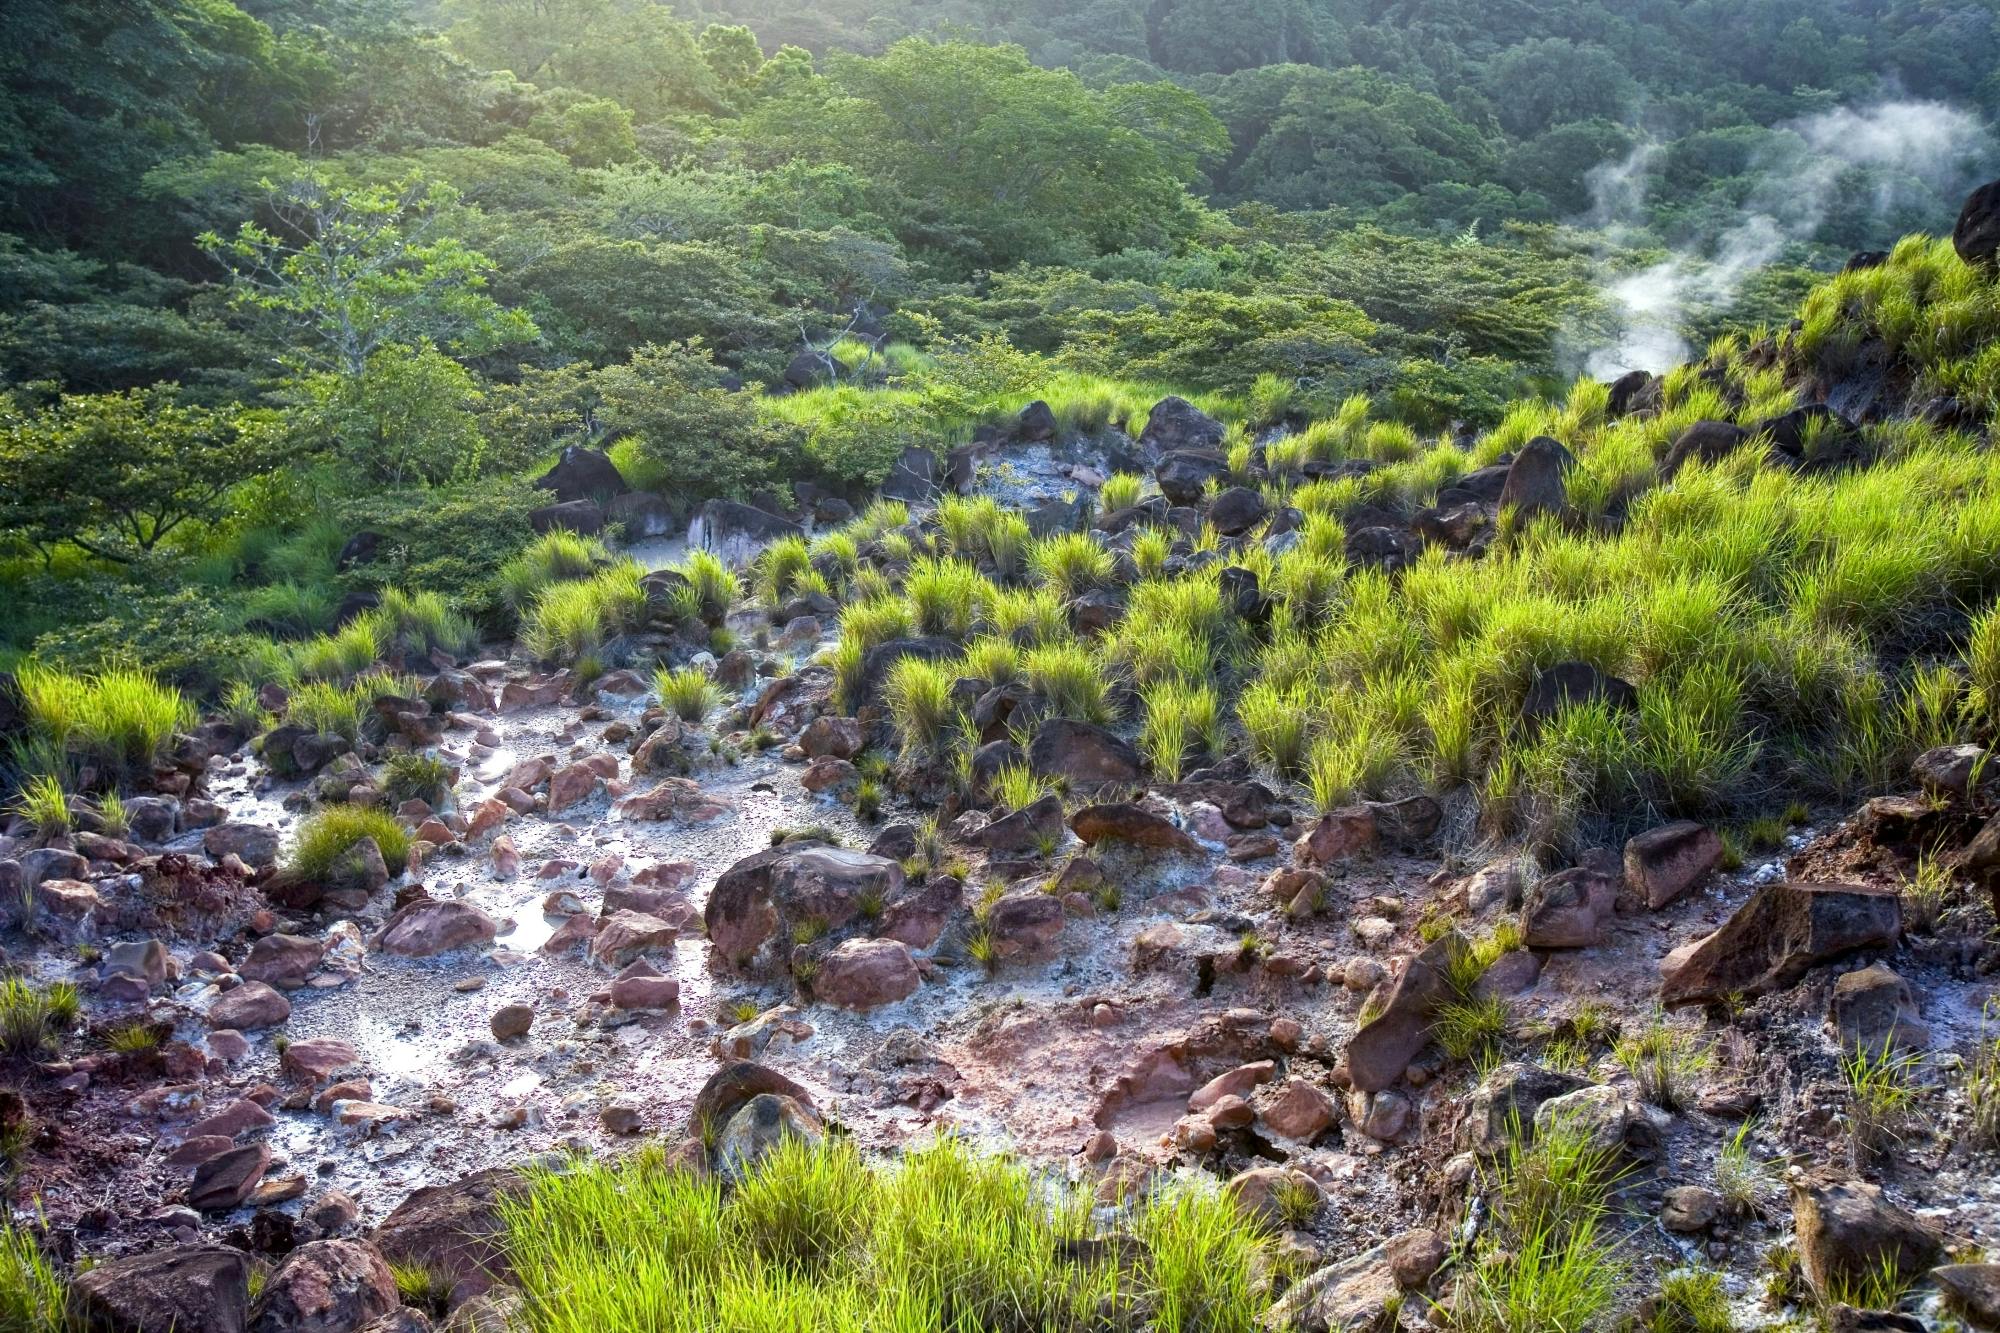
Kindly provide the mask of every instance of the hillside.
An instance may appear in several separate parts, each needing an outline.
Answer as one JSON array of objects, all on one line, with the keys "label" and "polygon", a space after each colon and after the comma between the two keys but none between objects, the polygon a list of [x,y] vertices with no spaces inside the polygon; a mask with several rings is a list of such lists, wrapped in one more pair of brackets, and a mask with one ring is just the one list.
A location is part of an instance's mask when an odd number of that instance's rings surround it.
[{"label": "hillside", "polygon": [[0,871],[0,1329],[28,1333],[732,1333],[1931,1330],[2000,1328],[2000,568],[2000,233],[1989,10],[1978,6],[1364,5],[1325,0],[1051,6],[137,1],[0,14]]}]

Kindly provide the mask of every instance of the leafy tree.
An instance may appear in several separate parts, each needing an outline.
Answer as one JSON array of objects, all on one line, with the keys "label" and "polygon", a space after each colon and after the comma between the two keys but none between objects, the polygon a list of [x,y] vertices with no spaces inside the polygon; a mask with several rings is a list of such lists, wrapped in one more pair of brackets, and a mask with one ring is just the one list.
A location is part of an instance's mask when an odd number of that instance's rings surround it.
[{"label": "leafy tree", "polygon": [[454,20],[448,34],[455,49],[488,68],[502,68],[532,83],[560,85],[616,101],[631,110],[641,123],[656,120],[676,109],[718,109],[722,104],[722,89],[691,26],[651,0],[448,0],[446,11]]},{"label": "leafy tree", "polygon": [[555,148],[578,167],[599,168],[631,161],[639,155],[631,112],[610,98],[582,97],[557,110],[552,107],[530,122],[528,133]]},{"label": "leafy tree", "polygon": [[307,440],[330,451],[368,483],[396,486],[463,480],[479,475],[487,461],[476,412],[482,395],[476,380],[464,367],[425,340],[414,346],[392,343],[376,348],[358,376],[321,372],[306,379],[297,420]]},{"label": "leafy tree", "polygon": [[428,339],[467,355],[534,337],[536,330],[525,314],[504,309],[484,292],[491,261],[442,232],[442,213],[455,197],[448,187],[413,179],[393,187],[333,188],[312,177],[273,190],[270,205],[280,231],[245,222],[232,240],[207,232],[199,243],[230,270],[232,299],[238,307],[274,318],[296,336],[300,362],[357,378],[385,345]]},{"label": "leafy tree", "polygon": [[182,403],[174,386],[102,394],[64,395],[45,410],[28,410],[0,397],[0,529],[13,529],[46,551],[65,541],[103,558],[123,562],[150,551],[188,521],[215,518],[232,486],[277,466],[285,455],[274,414],[232,408],[214,409]]},{"label": "leafy tree", "polygon": [[627,362],[600,370],[594,378],[602,424],[609,435],[635,437],[641,449],[662,467],[677,498],[740,497],[797,469],[798,440],[782,423],[767,423],[759,412],[754,395],[726,388],[722,373],[699,343],[675,343],[640,347]]},{"label": "leafy tree", "polygon": [[1501,123],[1511,134],[1529,138],[1557,125],[1597,118],[1615,120],[1623,115],[1637,93],[1636,83],[1610,50],[1592,43],[1580,43],[1561,38],[1537,38],[1514,45],[1486,62],[1484,84]]}]

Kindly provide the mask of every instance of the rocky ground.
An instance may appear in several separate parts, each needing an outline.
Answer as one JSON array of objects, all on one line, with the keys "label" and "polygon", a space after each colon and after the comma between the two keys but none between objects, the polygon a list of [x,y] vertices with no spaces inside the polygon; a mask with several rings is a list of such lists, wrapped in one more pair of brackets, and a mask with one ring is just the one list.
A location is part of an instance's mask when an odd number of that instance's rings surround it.
[{"label": "rocky ground", "polygon": [[[382,1253],[448,1268],[463,1308],[481,1286],[459,1230],[500,1168],[561,1150],[617,1153],[656,1139],[692,1159],[752,1150],[779,1120],[839,1128],[874,1149],[954,1130],[1099,1182],[1108,1202],[1159,1172],[1208,1172],[1290,1227],[1287,1242],[1322,1271],[1288,1298],[1301,1326],[1385,1327],[1378,1268],[1419,1289],[1480,1213],[1481,1169],[1512,1112],[1531,1122],[1559,1101],[1617,1144],[1632,1166],[1617,1195],[1637,1298],[1679,1265],[1719,1268],[1742,1327],[1774,1326],[1799,1312],[1765,1300],[1771,1256],[1795,1245],[1811,1275],[1907,1242],[1932,1263],[2000,1248],[1999,1158],[1970,1132],[1965,1060],[2000,1031],[1991,914],[1972,896],[1937,921],[1912,920],[1897,892],[1924,850],[1959,858],[1973,877],[1994,857],[1993,795],[1964,751],[1927,755],[1908,792],[1792,830],[1785,847],[1726,869],[1715,832],[1678,824],[1551,868],[1478,840],[1469,811],[1424,797],[1315,815],[1235,762],[1152,785],[1123,738],[1079,723],[1045,722],[1021,756],[1069,790],[1020,813],[894,790],[872,819],[851,804],[880,720],[839,715],[817,655],[832,642],[833,618],[771,618],[746,606],[730,620],[741,648],[706,657],[730,702],[706,728],[663,717],[638,674],[614,669],[589,684],[512,659],[433,664],[419,735],[460,773],[450,802],[399,811],[419,840],[407,866],[357,865],[307,886],[277,872],[298,823],[317,801],[378,801],[374,760],[413,741],[397,727],[296,777],[280,778],[246,738],[209,725],[131,809],[131,831],[37,846],[21,826],[0,840],[9,903],[7,960],[24,975],[81,987],[86,1031],[6,1069],[34,1129],[11,1192],[16,1220],[39,1219],[70,1258],[176,1255],[102,1264],[88,1286],[109,1327],[144,1327],[148,1299],[183,1300],[188,1274],[299,1253],[281,1290],[317,1284],[349,1294],[312,1329],[357,1329],[383,1311],[373,1250],[312,1243],[374,1235]],[[1505,1001],[1509,1033],[1478,1060],[1451,1061],[1433,1039],[1453,950],[1489,945],[1476,993]],[[1100,481],[1108,459],[1033,445],[988,461],[980,482],[1031,511]],[[1912,1106],[1877,1142],[1860,1144],[1842,1051],[1907,1049]],[[1613,1055],[1648,1032],[1698,1053],[1663,1093]],[[1751,1183],[1725,1197],[1717,1156],[1747,1122]],[[144,1049],[112,1050],[111,1032],[136,1022],[156,1036]],[[1849,1327],[1948,1327],[1934,1296],[1914,1323]],[[1301,1187],[1319,1199],[1307,1216],[1272,1201]]]}]

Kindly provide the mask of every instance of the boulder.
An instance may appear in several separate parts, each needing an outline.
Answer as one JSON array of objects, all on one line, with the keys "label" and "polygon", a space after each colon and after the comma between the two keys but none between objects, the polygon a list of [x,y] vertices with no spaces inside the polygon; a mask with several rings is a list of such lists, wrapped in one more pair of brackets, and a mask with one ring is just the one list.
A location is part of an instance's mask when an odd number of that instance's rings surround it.
[{"label": "boulder", "polygon": [[1297,1190],[1314,1202],[1314,1212],[1325,1197],[1323,1189],[1311,1175],[1288,1166],[1263,1166],[1250,1168],[1233,1177],[1223,1189],[1243,1219],[1255,1225],[1275,1230],[1290,1224],[1294,1220],[1286,1216],[1285,1195]]},{"label": "boulder", "polygon": [[985,924],[996,959],[1039,958],[1051,955],[1067,923],[1066,913],[1060,898],[1050,893],[1031,891],[1003,896],[988,908]]},{"label": "boulder", "polygon": [[759,1095],[772,1094],[796,1101],[809,1109],[814,1109],[813,1099],[805,1088],[766,1066],[747,1060],[739,1060],[722,1067],[709,1077],[694,1099],[688,1122],[688,1134],[702,1138],[708,1129],[718,1130],[732,1119],[738,1110]]},{"label": "boulder", "polygon": [[1991,268],[1995,265],[1996,253],[2000,253],[2000,179],[1985,184],[1973,191],[1967,199],[1954,228],[1953,237],[1954,248],[1962,260],[1969,265]]},{"label": "boulder", "polygon": [[351,1239],[328,1239],[308,1242],[292,1250],[269,1276],[251,1311],[251,1333],[351,1333],[397,1309],[401,1303],[395,1279],[382,1257],[370,1246]]},{"label": "boulder", "polygon": [[1145,449],[1164,453],[1183,450],[1216,450],[1226,434],[1220,421],[1208,416],[1182,397],[1168,395],[1153,406],[1140,437],[1140,444]]},{"label": "boulder", "polygon": [[1720,861],[1724,850],[1720,839],[1714,832],[1695,822],[1682,820],[1655,828],[1634,836],[1624,847],[1624,868],[1626,883],[1651,911],[1661,909],[1704,880]]},{"label": "boulder", "polygon": [[417,958],[430,957],[457,949],[489,943],[497,936],[497,922],[470,904],[456,900],[425,899],[408,904],[390,917],[375,938],[374,947],[398,956]]},{"label": "boulder", "polygon": [[1668,957],[1660,998],[1668,1005],[1710,1002],[1731,994],[1752,997],[1791,985],[1809,969],[1864,948],[1892,945],[1901,933],[1900,900],[1895,890],[1857,884],[1784,882],[1763,887],[1715,932],[1692,947]]},{"label": "boulder", "polygon": [[1680,1234],[1695,1234],[1705,1231],[1723,1216],[1726,1202],[1717,1191],[1698,1185],[1685,1185],[1668,1189],[1663,1197],[1660,1222],[1668,1231]]},{"label": "boulder", "polygon": [[1567,507],[1565,478],[1576,460],[1569,450],[1553,438],[1540,435],[1521,447],[1508,469],[1498,502],[1502,511],[1512,510],[1520,519],[1545,513],[1562,513]]},{"label": "boulder", "polygon": [[1570,661],[1556,664],[1537,672],[1522,703],[1521,716],[1531,723],[1546,720],[1567,707],[1603,701],[1620,711],[1636,711],[1638,704],[1637,690],[1629,683],[1601,671],[1586,662]]},{"label": "boulder", "polygon": [[614,497],[603,506],[606,524],[618,528],[626,541],[667,537],[684,529],[684,514],[664,497],[648,491],[636,491]]},{"label": "boulder", "polygon": [[281,1058],[281,1067],[288,1077],[313,1086],[328,1081],[337,1075],[358,1068],[361,1062],[358,1050],[349,1042],[338,1038],[321,1037],[293,1042],[286,1047]]},{"label": "boulder", "polygon": [[1025,443],[1040,443],[1053,440],[1058,432],[1058,421],[1049,405],[1043,400],[1037,399],[1026,405],[1017,416],[1014,429],[1015,440]]},{"label": "boulder", "polygon": [[280,836],[276,829],[254,824],[224,823],[210,828],[203,833],[203,850],[212,859],[219,861],[231,854],[256,870],[276,864],[280,848]]},{"label": "boulder", "polygon": [[1208,519],[1223,536],[1237,536],[1249,531],[1264,519],[1269,511],[1268,503],[1259,491],[1238,485],[1222,491],[1209,508]]},{"label": "boulder", "polygon": [[1375,816],[1366,806],[1348,806],[1326,813],[1313,822],[1294,843],[1294,855],[1302,865],[1329,865],[1339,860],[1373,850],[1377,846],[1379,837]]},{"label": "boulder", "polygon": [[1094,847],[1103,842],[1117,842],[1156,849],[1192,853],[1200,851],[1196,841],[1169,820],[1136,803],[1120,802],[1085,806],[1070,818],[1070,828],[1081,841]]},{"label": "boulder", "polygon": [[1916,1277],[1935,1264],[1942,1250],[1940,1234],[1906,1209],[1888,1199],[1880,1187],[1858,1180],[1802,1181],[1792,1186],[1792,1204],[1797,1248],[1807,1278],[1821,1294],[1867,1281],[1888,1268],[1904,1280]]},{"label": "boulder", "polygon": [[1272,1329],[1299,1330],[1309,1333],[1383,1333],[1398,1326],[1398,1314],[1404,1303],[1404,1293],[1387,1245],[1380,1245],[1337,1261],[1298,1279],[1266,1315],[1261,1326]]},{"label": "boulder", "polygon": [[2000,1329],[2000,1263],[1988,1262],[1946,1265],[1933,1269],[1930,1276],[1945,1295],[1947,1304],[1959,1311],[1979,1329]]},{"label": "boulder", "polygon": [[601,532],[605,525],[604,509],[594,500],[584,499],[539,507],[530,511],[528,517],[529,527],[539,535],[560,530],[583,535],[594,535]]},{"label": "boulder", "polygon": [[1994,770],[1992,754],[1980,745],[1956,744],[1927,749],[1912,762],[1911,776],[1926,792],[1960,802],[1970,800],[1975,775],[1991,776]]},{"label": "boulder", "polygon": [[940,467],[937,455],[928,448],[912,445],[904,448],[881,485],[880,492],[885,497],[910,501],[924,501],[933,498],[938,490]]},{"label": "boulder", "polygon": [[532,483],[534,488],[552,492],[559,503],[582,501],[603,501],[626,493],[629,488],[623,476],[606,452],[571,445],[563,449],[558,462],[548,471]]},{"label": "boulder", "polygon": [[825,1126],[811,1107],[795,1098],[780,1094],[764,1093],[753,1097],[729,1118],[717,1140],[714,1152],[718,1166],[733,1179],[739,1177],[762,1156],[787,1138],[799,1138],[816,1143],[823,1135]]},{"label": "boulder", "polygon": [[1914,993],[1904,979],[1886,965],[1879,963],[1842,975],[1835,983],[1829,1005],[1828,1023],[1847,1052],[1880,1056],[1893,1047],[1921,1049],[1929,1044],[1929,1030],[1920,1015]]},{"label": "boulder", "polygon": [[972,844],[990,851],[1016,855],[1032,853],[1046,847],[1052,848],[1060,843],[1064,835],[1063,802],[1055,793],[1047,793],[1030,805],[992,821],[970,838]]},{"label": "boulder", "polygon": [[499,1209],[501,1200],[525,1194],[530,1185],[526,1177],[512,1166],[484,1170],[449,1184],[420,1188],[404,1198],[377,1227],[372,1237],[376,1250],[390,1263],[424,1267],[450,1284],[454,1306],[473,1299],[509,1276]]},{"label": "boulder", "polygon": [[1362,1092],[1378,1092],[1393,1086],[1430,1039],[1431,1026],[1438,1007],[1455,997],[1446,971],[1453,953],[1468,947],[1455,931],[1445,933],[1407,961],[1392,987],[1381,1012],[1358,1030],[1348,1044],[1345,1057],[1352,1086]]},{"label": "boulder", "polygon": [[784,537],[803,535],[803,528],[789,520],[737,501],[714,499],[703,504],[690,524],[688,545],[712,551],[731,564],[743,564],[769,544]]},{"label": "boulder", "polygon": [[262,937],[253,944],[246,958],[237,970],[246,980],[258,981],[284,989],[298,989],[317,970],[324,956],[325,947],[321,940],[279,933]]},{"label": "boulder", "polygon": [[1063,778],[1076,785],[1136,783],[1142,773],[1142,762],[1136,748],[1100,726],[1064,718],[1054,718],[1043,723],[1037,730],[1028,750],[1028,764],[1038,776]]},{"label": "boulder", "polygon": [[1661,1149],[1661,1134],[1643,1106],[1627,1097],[1620,1089],[1606,1085],[1592,1085],[1545,1100],[1535,1111],[1534,1130],[1539,1137],[1558,1125],[1580,1134],[1591,1151],[1645,1162],[1657,1158]]},{"label": "boulder", "polygon": [[893,939],[849,939],[836,946],[821,962],[812,986],[815,998],[839,1007],[860,1010],[900,1001],[915,992],[919,984],[919,972],[907,946]]},{"label": "boulder", "polygon": [[290,1017],[291,1005],[284,995],[262,981],[247,980],[240,985],[224,993],[210,1004],[206,1017],[210,1026],[244,1032],[261,1030],[286,1022]]},{"label": "boulder", "polygon": [[603,919],[590,945],[590,952],[596,962],[614,969],[622,968],[649,954],[672,951],[678,932],[675,925],[652,914],[630,909],[621,909],[611,913]]},{"label": "boulder", "polygon": [[102,1260],[76,1278],[70,1290],[81,1325],[95,1333],[154,1333],[171,1328],[176,1333],[247,1333],[251,1260],[243,1251],[226,1245],[205,1242],[166,1248],[136,1255]]},{"label": "boulder", "polygon": [[1287,1080],[1275,1099],[1261,1107],[1260,1116],[1265,1127],[1276,1135],[1303,1143],[1309,1143],[1333,1124],[1337,1114],[1337,1107],[1331,1098],[1317,1086],[1303,1079],[1295,1077]]},{"label": "boulder", "polygon": [[535,1014],[533,1006],[521,1002],[502,1006],[494,1012],[489,1021],[489,1028],[495,1040],[505,1042],[526,1036],[532,1030]]},{"label": "boulder", "polygon": [[1614,913],[1618,890],[1617,882],[1593,867],[1577,866],[1541,879],[1525,892],[1521,916],[1525,944],[1532,948],[1589,948],[1601,942],[1603,925]]},{"label": "boulder", "polygon": [[188,1205],[202,1212],[227,1212],[241,1206],[261,1182],[270,1164],[271,1151],[267,1144],[256,1142],[224,1152],[203,1161],[196,1166],[187,1197]]},{"label": "boulder", "polygon": [[829,715],[822,715],[809,724],[800,735],[799,744],[809,758],[831,757],[850,760],[865,747],[865,738],[860,722],[854,718]]},{"label": "boulder", "polygon": [[1488,1074],[1467,1098],[1459,1128],[1460,1148],[1488,1157],[1500,1156],[1516,1133],[1525,1141],[1533,1138],[1536,1113],[1543,1103],[1589,1086],[1587,1080],[1527,1062],[1514,1061],[1500,1065]]},{"label": "boulder", "polygon": [[1689,461],[1697,460],[1711,464],[1719,461],[1753,438],[1750,431],[1733,423],[1714,420],[1703,420],[1692,423],[1676,438],[1660,466],[1661,476],[1670,478]]},{"label": "boulder", "polygon": [[1632,370],[1611,383],[1607,411],[1608,416],[1614,420],[1639,412],[1651,410],[1657,406],[1661,390],[1661,383],[1655,375],[1643,370]]},{"label": "boulder", "polygon": [[1174,505],[1197,505],[1205,501],[1209,483],[1225,477],[1228,471],[1227,461],[1221,454],[1204,450],[1183,449],[1165,453],[1155,466],[1154,475],[1162,494]]}]

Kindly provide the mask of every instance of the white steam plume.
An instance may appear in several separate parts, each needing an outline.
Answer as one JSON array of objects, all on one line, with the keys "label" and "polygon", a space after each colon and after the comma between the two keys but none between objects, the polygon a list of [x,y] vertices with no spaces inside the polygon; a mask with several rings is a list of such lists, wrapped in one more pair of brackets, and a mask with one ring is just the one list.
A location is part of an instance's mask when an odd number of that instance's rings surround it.
[{"label": "white steam plume", "polygon": [[[1946,196],[1968,183],[1967,163],[1988,148],[1984,127],[1974,114],[1936,101],[1892,100],[1857,108],[1840,108],[1779,126],[1794,137],[1793,145],[1751,164],[1759,178],[1741,220],[1693,250],[1678,252],[1645,270],[1606,278],[1605,290],[1615,317],[1616,333],[1585,356],[1583,370],[1595,378],[1606,380],[1635,369],[1659,372],[1688,360],[1691,350],[1680,329],[1691,306],[1728,304],[1749,277],[1778,258],[1788,244],[1812,238],[1825,220],[1845,172],[1858,166],[1895,172],[1879,181],[1869,208],[1885,217],[1913,182]],[[1646,143],[1623,161],[1602,164],[1589,175],[1593,204],[1589,223],[1620,240],[1643,226],[1649,214],[1647,195],[1660,146]]]}]

